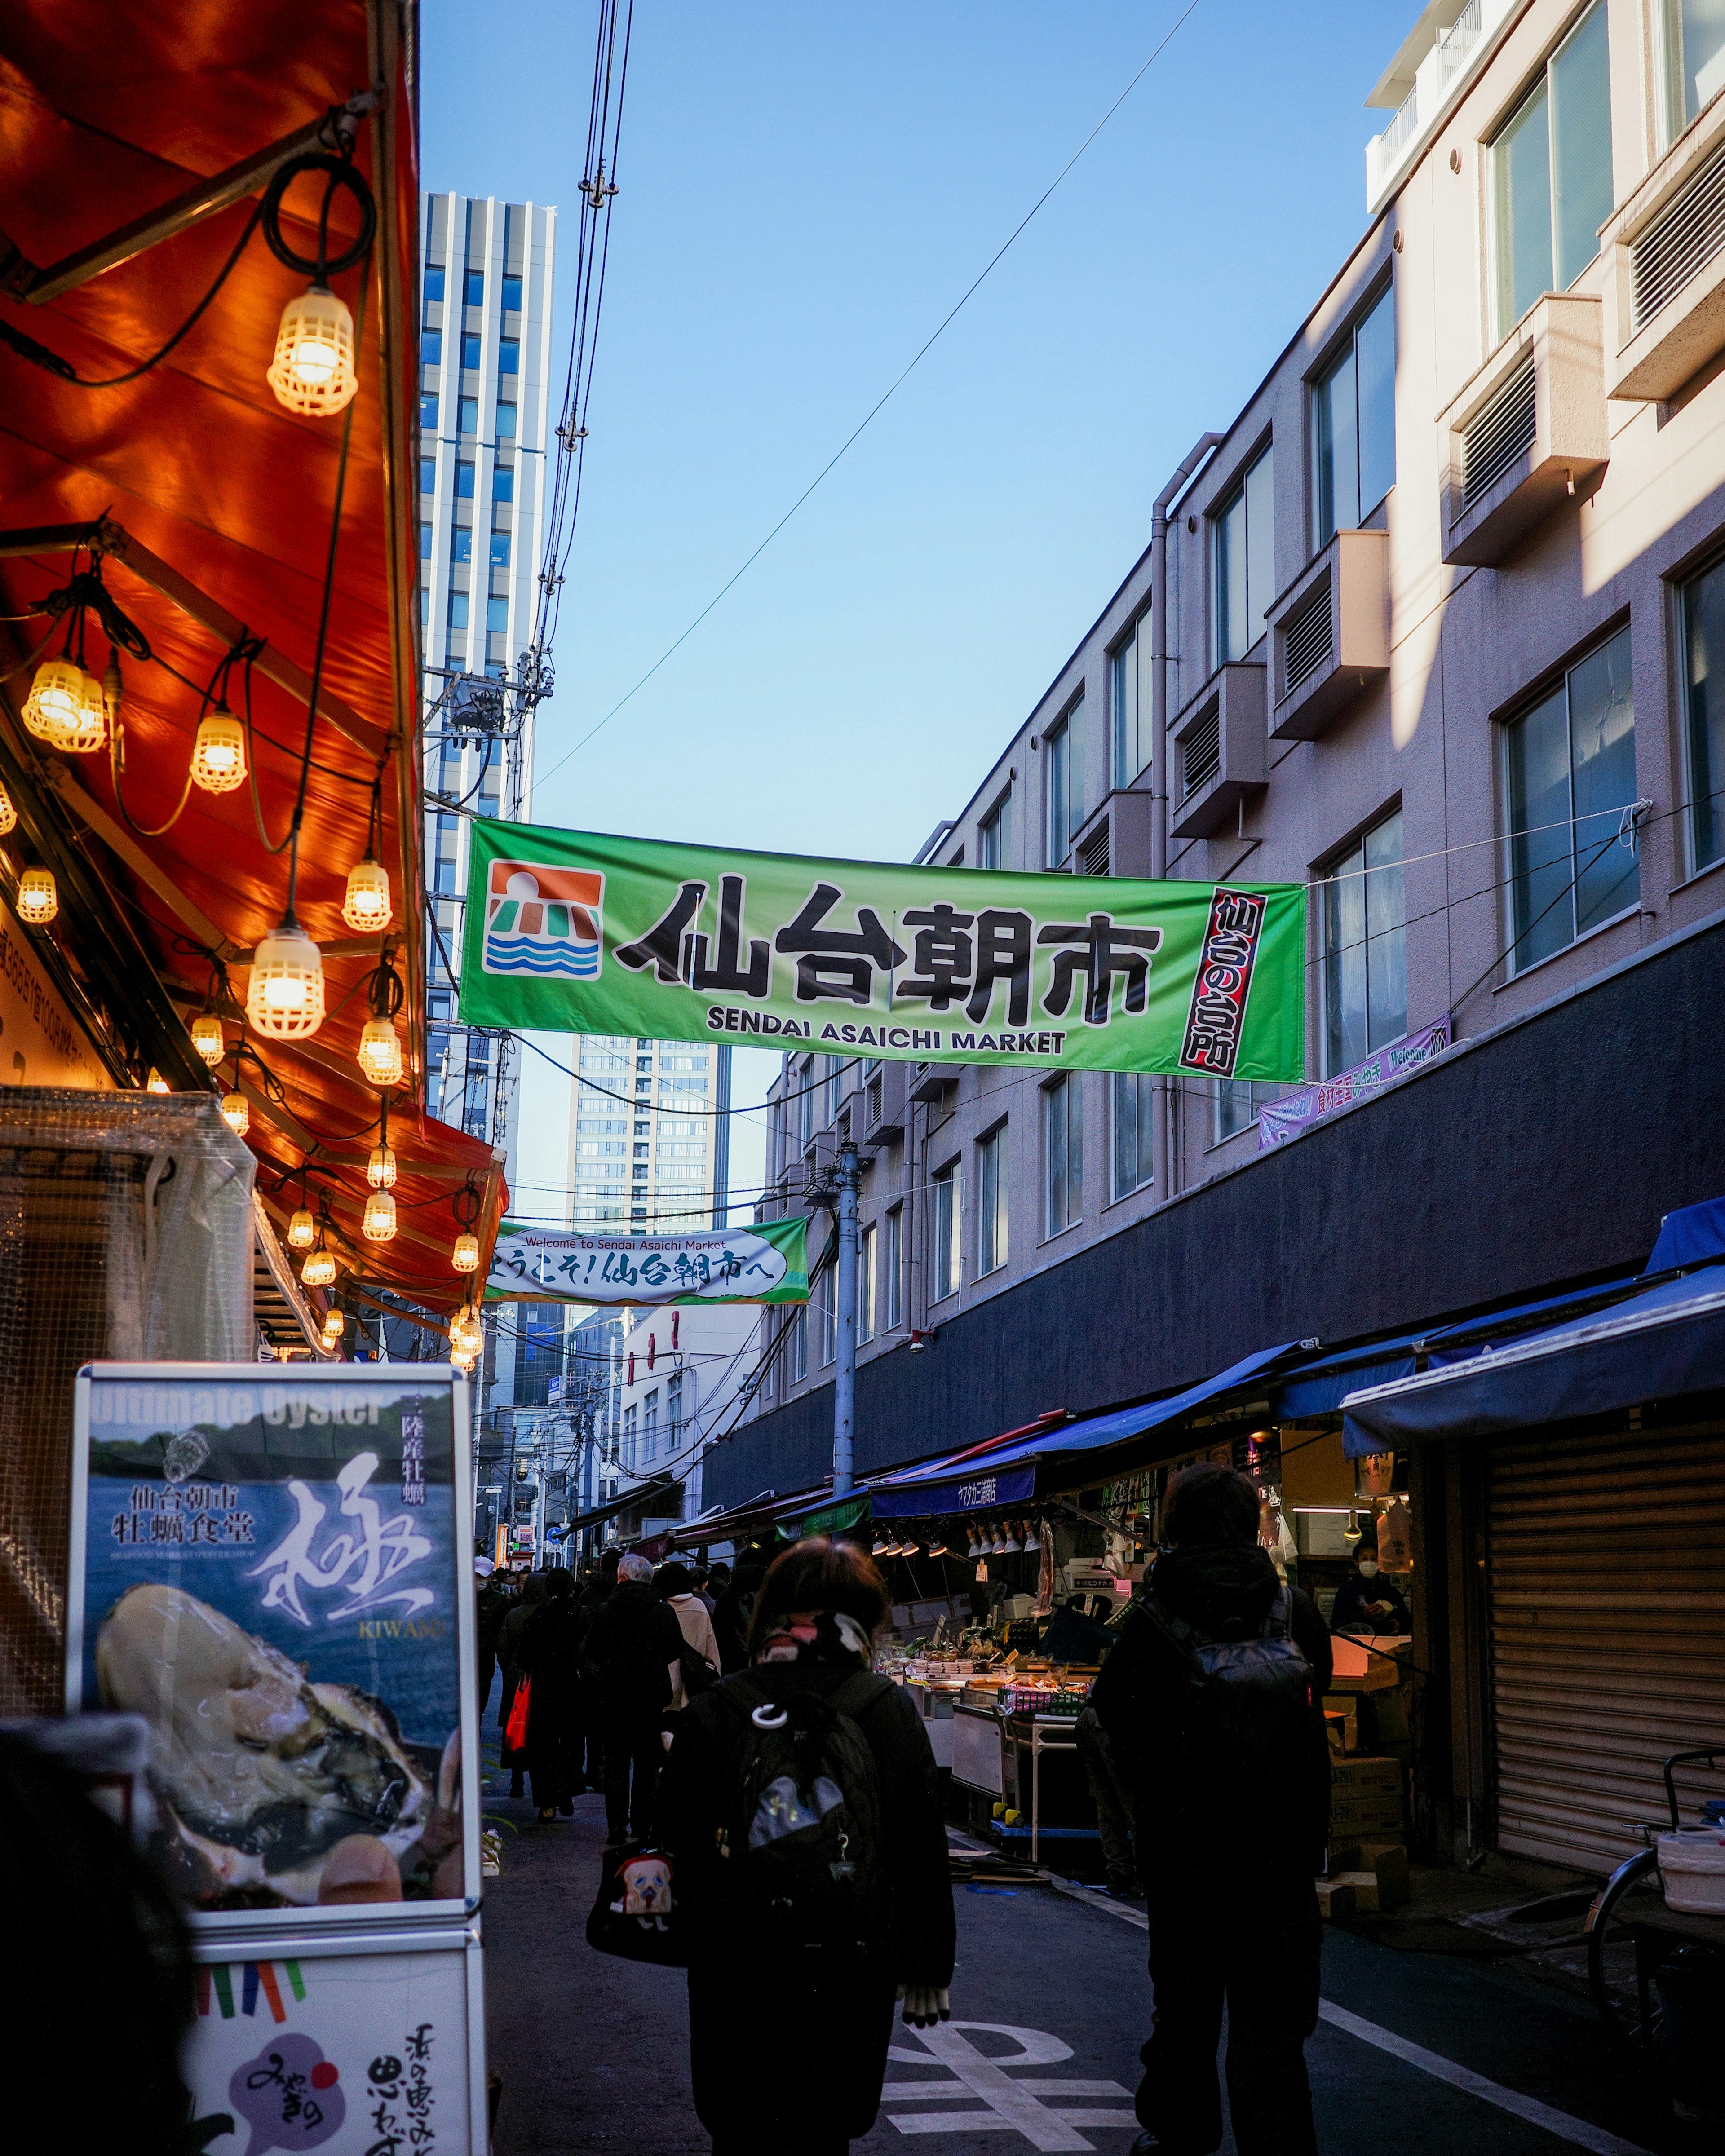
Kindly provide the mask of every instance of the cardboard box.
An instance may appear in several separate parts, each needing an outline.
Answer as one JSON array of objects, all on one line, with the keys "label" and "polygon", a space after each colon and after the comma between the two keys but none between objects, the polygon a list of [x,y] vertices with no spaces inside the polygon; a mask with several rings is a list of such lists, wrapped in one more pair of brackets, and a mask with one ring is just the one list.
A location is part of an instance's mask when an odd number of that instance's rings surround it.
[{"label": "cardboard box", "polygon": [[1377,1914],[1379,1911],[1378,1882],[1374,1873],[1363,1870],[1352,1870],[1332,1874],[1328,1881],[1332,1894],[1338,1890],[1352,1890],[1353,1899],[1353,1912],[1358,1915]]},{"label": "cardboard box", "polygon": [[1334,1757],[1344,1756],[1355,1747],[1357,1730],[1348,1717],[1341,1712],[1326,1709],[1324,1715],[1325,1727],[1330,1750]]},{"label": "cardboard box", "polygon": [[1399,1798],[1403,1789],[1403,1763],[1393,1756],[1356,1754],[1344,1760],[1332,1760],[1332,1788],[1338,1797],[1391,1794]]},{"label": "cardboard box", "polygon": [[1370,1871],[1377,1881],[1379,1909],[1399,1907],[1409,1900],[1410,1890],[1406,1846],[1398,1841],[1369,1840],[1362,1843],[1358,1852],[1358,1867]]},{"label": "cardboard box", "polygon": [[1318,1902],[1322,1916],[1327,1919],[1350,1916],[1355,1912],[1355,1890],[1352,1883],[1333,1879],[1321,1879],[1316,1882]]},{"label": "cardboard box", "polygon": [[1399,1837],[1404,1827],[1400,1795],[1372,1794],[1357,1797],[1337,1796],[1332,1800],[1331,1830],[1337,1838],[1386,1840]]},{"label": "cardboard box", "polygon": [[[1332,1748],[1347,1754],[1357,1753],[1358,1748],[1358,1714],[1356,1701],[1348,1695],[1325,1695],[1322,1702],[1327,1725],[1332,1732]],[[1343,1738],[1339,1746],[1333,1744],[1333,1725],[1338,1717],[1343,1724]]]}]

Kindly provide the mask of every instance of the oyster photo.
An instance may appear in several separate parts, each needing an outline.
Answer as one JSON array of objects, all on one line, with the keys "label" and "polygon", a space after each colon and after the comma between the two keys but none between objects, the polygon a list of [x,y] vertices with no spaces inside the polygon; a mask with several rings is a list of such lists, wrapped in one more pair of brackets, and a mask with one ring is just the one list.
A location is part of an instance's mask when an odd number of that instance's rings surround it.
[{"label": "oyster photo", "polygon": [[403,1743],[393,1716],[382,1702],[348,1685],[311,1682],[300,1666],[201,1600],[178,1589],[153,1583],[129,1589],[114,1606],[98,1634],[94,1660],[104,1705],[144,1717],[151,1727],[151,1777],[188,1890],[198,1901],[275,1899],[295,1904],[316,1903],[324,1857],[338,1841],[358,1833],[378,1837],[398,1860],[423,1834],[436,1799],[433,1777]]}]

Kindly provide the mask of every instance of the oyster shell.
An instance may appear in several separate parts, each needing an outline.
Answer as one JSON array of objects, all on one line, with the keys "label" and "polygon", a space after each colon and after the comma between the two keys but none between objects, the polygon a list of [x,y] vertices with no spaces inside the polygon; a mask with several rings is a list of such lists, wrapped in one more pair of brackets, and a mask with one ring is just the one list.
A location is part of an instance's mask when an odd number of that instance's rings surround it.
[{"label": "oyster shell", "polygon": [[379,1836],[398,1856],[420,1835],[434,1794],[383,1703],[345,1685],[310,1682],[300,1666],[208,1604],[177,1588],[151,1583],[127,1590],[103,1623],[95,1649],[98,1680],[105,1704],[145,1717],[151,1727],[151,1780],[183,1842],[203,1892],[264,1887],[294,1903],[315,1903],[323,1857],[337,1841],[357,1832]]}]

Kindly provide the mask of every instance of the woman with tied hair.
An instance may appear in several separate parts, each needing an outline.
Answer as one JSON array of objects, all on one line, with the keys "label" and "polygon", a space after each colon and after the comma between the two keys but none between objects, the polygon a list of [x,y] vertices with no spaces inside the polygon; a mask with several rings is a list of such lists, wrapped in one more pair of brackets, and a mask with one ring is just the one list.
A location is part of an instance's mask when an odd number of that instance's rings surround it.
[{"label": "woman with tied hair", "polygon": [[[721,2156],[839,2156],[873,2127],[878,2110],[897,1999],[906,2022],[923,2027],[947,2019],[956,1935],[937,1773],[921,1714],[901,1688],[870,1673],[874,1638],[888,1615],[888,1592],[870,1558],[851,1543],[814,1537],[782,1553],[767,1572],[755,1602],[748,1639],[749,1666],[700,1694],[679,1717],[660,1788],[659,1836],[673,1860],[674,1891],[688,1941],[691,2066],[696,2111]],[[854,1876],[870,1913],[850,1924],[868,1936],[809,1939],[778,1929],[761,1896],[761,1868],[785,1850],[793,1897],[808,1879],[818,1902],[828,1871]],[[822,1820],[843,1819],[836,1844]]]}]

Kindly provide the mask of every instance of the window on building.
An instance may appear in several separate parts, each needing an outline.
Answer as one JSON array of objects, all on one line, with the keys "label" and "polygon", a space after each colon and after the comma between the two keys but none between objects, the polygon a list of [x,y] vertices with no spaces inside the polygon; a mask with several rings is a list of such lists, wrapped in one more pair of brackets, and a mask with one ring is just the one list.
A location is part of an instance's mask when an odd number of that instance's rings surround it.
[{"label": "window on building", "polygon": [[1667,110],[1666,140],[1672,139],[1693,121],[1725,85],[1725,8],[1721,0],[1662,0],[1665,21],[1665,64]]},{"label": "window on building", "polygon": [[884,1215],[883,1232],[884,1240],[880,1255],[880,1298],[883,1327],[889,1330],[897,1327],[902,1321],[902,1301],[903,1218],[901,1208],[895,1208]]},{"label": "window on building", "polygon": [[421,431],[435,434],[439,424],[439,398],[436,393],[423,393],[418,403]]},{"label": "window on building", "polygon": [[828,1057],[822,1121],[824,1125],[829,1125],[836,1122],[841,1103],[845,1096],[849,1071],[845,1058]]},{"label": "window on building", "polygon": [[464,304],[468,306],[479,306],[484,304],[484,269],[470,267],[465,270],[464,285]]},{"label": "window on building", "polygon": [[801,1064],[794,1063],[789,1067],[792,1086],[796,1094],[799,1152],[806,1151],[815,1132],[816,1102],[819,1086],[814,1073],[814,1060],[812,1057]]},{"label": "window on building", "polygon": [[958,1163],[953,1163],[932,1178],[932,1213],[931,1228],[932,1245],[933,1299],[938,1300],[957,1291],[960,1281],[961,1183]]},{"label": "window on building", "polygon": [[660,1399],[658,1389],[655,1388],[645,1394],[642,1405],[641,1434],[643,1460],[650,1460],[656,1457],[658,1442]]},{"label": "window on building", "polygon": [[469,595],[464,592],[451,592],[449,596],[447,624],[450,631],[465,631],[468,625]]},{"label": "window on building", "polygon": [[1558,688],[1504,730],[1510,844],[1512,940],[1509,955],[1512,971],[1523,970],[1639,901],[1639,863],[1630,812],[1637,798],[1629,629],[1625,629],[1569,671]]},{"label": "window on building", "polygon": [[494,470],[492,482],[492,497],[495,503],[511,502],[514,498],[514,472],[511,467],[499,464]]},{"label": "window on building", "polygon": [[434,493],[436,483],[436,462],[434,458],[424,458],[420,460],[420,490],[423,495]]},{"label": "window on building", "polygon": [[1491,176],[1497,335],[1503,337],[1547,290],[1567,290],[1597,256],[1598,231],[1614,208],[1606,0],[1598,0],[1551,57],[1538,82],[1491,146]]},{"label": "window on building", "polygon": [[421,362],[423,365],[435,367],[442,363],[443,335],[440,329],[427,329],[422,331],[421,343]]},{"label": "window on building", "polygon": [[820,1280],[817,1290],[820,1327],[820,1362],[823,1368],[831,1365],[835,1361],[837,1343],[837,1305],[835,1268],[829,1267]]},{"label": "window on building", "polygon": [[1326,544],[1338,529],[1353,529],[1381,503],[1395,480],[1394,400],[1395,334],[1393,286],[1387,289],[1353,328],[1343,353],[1318,380],[1313,392],[1314,498],[1317,547]]},{"label": "window on building", "polygon": [[1690,820],[1691,871],[1696,873],[1725,856],[1725,562],[1721,562],[1686,585],[1681,594],[1684,644],[1685,733]]},{"label": "window on building", "polygon": [[487,598],[487,633],[496,634],[506,632],[508,625],[508,611],[509,603],[507,596],[493,596]]},{"label": "window on building", "polygon": [[457,499],[472,500],[475,495],[475,464],[470,459],[458,459],[455,469],[456,475],[455,495]]},{"label": "window on building", "polygon": [[451,562],[457,563],[469,563],[472,557],[472,531],[470,526],[459,524],[451,528]]},{"label": "window on building", "polygon": [[460,336],[460,363],[465,371],[477,370],[482,364],[482,340],[479,332],[465,331]]},{"label": "window on building", "polygon": [[1083,821],[1082,728],[1083,701],[1081,697],[1044,737],[1046,817],[1045,866],[1057,869],[1070,853],[1071,839]]},{"label": "window on building", "polygon": [[501,278],[501,305],[504,311],[519,311],[521,306],[523,280],[520,274],[506,274]]},{"label": "window on building", "polygon": [[1399,808],[1367,832],[1360,841],[1325,868],[1323,890],[1323,952],[1326,1075],[1350,1070],[1378,1049],[1400,1038],[1407,1029],[1403,818]]},{"label": "window on building", "polygon": [[498,370],[500,376],[517,376],[520,370],[520,343],[518,339],[505,337],[500,340],[499,347]]},{"label": "window on building", "polygon": [[1000,796],[978,828],[978,867],[987,870],[999,870],[1009,865],[1009,825],[1011,792],[1009,788]]},{"label": "window on building", "polygon": [[1153,1177],[1153,1081],[1145,1074],[1117,1072],[1111,1075],[1111,1193],[1115,1200],[1152,1183]]},{"label": "window on building", "polygon": [[806,1378],[808,1367],[808,1306],[805,1302],[797,1306],[792,1320],[789,1348],[789,1378],[792,1383],[800,1382]]},{"label": "window on building", "polygon": [[1215,1101],[1215,1137],[1218,1143],[1255,1126],[1260,1108],[1281,1096],[1286,1089],[1278,1085],[1238,1081],[1222,1081],[1217,1082]]},{"label": "window on building", "polygon": [[511,560],[511,535],[507,531],[501,531],[494,529],[490,536],[489,548],[489,563],[492,567],[508,567]]},{"label": "window on building", "polygon": [[623,1454],[626,1469],[632,1471],[639,1460],[638,1405],[632,1403],[624,1407],[623,1413]]},{"label": "window on building", "polygon": [[680,1442],[683,1421],[683,1373],[678,1372],[670,1374],[666,1385],[666,1414],[669,1450],[675,1450]]},{"label": "window on building", "polygon": [[858,1335],[860,1343],[871,1340],[875,1333],[876,1229],[872,1224],[862,1229],[859,1238],[858,1257]]},{"label": "window on building", "polygon": [[458,432],[463,435],[473,435],[477,434],[477,398],[462,396],[458,400]]},{"label": "window on building", "polygon": [[513,440],[516,434],[517,408],[516,403],[500,400],[496,407],[496,438],[501,440]]},{"label": "window on building", "polygon": [[428,562],[432,558],[433,543],[433,525],[429,521],[422,521],[419,527],[419,553],[421,560]]},{"label": "window on building", "polygon": [[1005,1126],[1002,1126],[979,1141],[977,1148],[977,1277],[983,1277],[1005,1265],[1008,1257],[1008,1190],[1004,1158]]},{"label": "window on building", "polygon": [[1243,658],[1264,634],[1264,615],[1275,594],[1274,547],[1273,450],[1266,447],[1212,521],[1214,637],[1214,660],[1218,665]]},{"label": "window on building", "polygon": [[424,299],[427,305],[441,302],[444,295],[444,264],[427,263],[424,269]]},{"label": "window on building", "polygon": [[1080,1090],[1075,1078],[1062,1075],[1044,1090],[1045,1234],[1055,1236],[1081,1217],[1083,1139]]},{"label": "window on building", "polygon": [[1130,635],[1111,653],[1109,665],[1111,783],[1115,788],[1129,787],[1149,762],[1151,700],[1150,658],[1153,639],[1148,613],[1143,614]]}]

